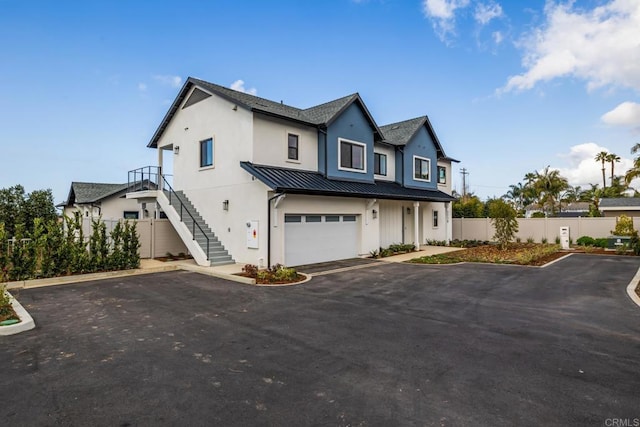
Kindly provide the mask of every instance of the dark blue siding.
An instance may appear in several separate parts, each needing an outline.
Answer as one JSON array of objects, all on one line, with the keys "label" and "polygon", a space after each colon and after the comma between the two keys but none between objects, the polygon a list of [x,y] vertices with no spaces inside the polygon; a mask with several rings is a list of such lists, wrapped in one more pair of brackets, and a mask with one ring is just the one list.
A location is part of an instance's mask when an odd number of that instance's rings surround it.
[{"label": "dark blue siding", "polygon": [[[327,128],[327,176],[331,178],[345,179],[366,182],[374,182],[373,168],[374,140],[373,130],[364,113],[356,103],[353,103]],[[366,173],[339,170],[338,155],[339,147],[338,142],[339,138],[342,138],[366,144]],[[319,165],[319,170],[324,166]],[[322,160],[319,155],[319,162]]]},{"label": "dark blue siding", "polygon": [[[403,161],[404,165],[404,186],[411,188],[437,189],[437,154],[434,141],[431,138],[425,127],[422,127],[404,148],[404,157]],[[430,159],[430,182],[418,181],[414,179],[414,156],[417,156]]]}]

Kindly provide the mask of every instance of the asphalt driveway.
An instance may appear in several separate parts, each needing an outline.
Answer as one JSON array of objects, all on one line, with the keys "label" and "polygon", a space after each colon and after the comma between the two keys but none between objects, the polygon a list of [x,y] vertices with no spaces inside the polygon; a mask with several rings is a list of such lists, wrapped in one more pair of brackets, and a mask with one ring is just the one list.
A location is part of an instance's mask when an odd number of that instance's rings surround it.
[{"label": "asphalt driveway", "polygon": [[544,269],[488,265],[430,266],[378,263],[366,268],[318,277],[302,286],[271,288],[247,286],[193,273],[175,272],[21,291],[19,298],[38,324],[35,330],[0,339],[0,424],[10,426],[31,425],[342,425],[505,425],[614,425],[612,420],[640,421],[640,309],[629,300],[624,289],[640,266],[639,258],[575,255]]}]

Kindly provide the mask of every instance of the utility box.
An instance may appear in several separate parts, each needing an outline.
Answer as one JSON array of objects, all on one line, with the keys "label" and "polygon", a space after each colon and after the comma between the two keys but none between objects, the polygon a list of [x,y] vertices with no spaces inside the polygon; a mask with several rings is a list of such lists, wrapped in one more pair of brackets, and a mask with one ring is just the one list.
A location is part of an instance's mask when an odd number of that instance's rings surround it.
[{"label": "utility box", "polygon": [[247,221],[246,225],[246,229],[247,235],[246,233],[247,248],[258,249],[258,221]]},{"label": "utility box", "polygon": [[560,227],[560,241],[562,249],[570,249],[570,230],[568,226],[563,226],[565,227]]}]

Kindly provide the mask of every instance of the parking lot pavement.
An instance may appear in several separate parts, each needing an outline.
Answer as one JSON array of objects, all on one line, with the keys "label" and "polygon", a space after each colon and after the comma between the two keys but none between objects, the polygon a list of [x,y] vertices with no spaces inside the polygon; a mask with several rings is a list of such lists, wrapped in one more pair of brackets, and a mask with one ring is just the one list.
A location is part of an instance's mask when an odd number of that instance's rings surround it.
[{"label": "parking lot pavement", "polygon": [[37,322],[36,330],[1,338],[0,419],[3,425],[404,425],[606,425],[607,420],[639,420],[640,309],[627,298],[625,288],[640,266],[639,258],[574,255],[545,269],[486,265],[430,266],[381,263],[372,267],[321,276],[301,286],[272,288],[247,286],[189,272],[174,272],[23,291],[17,296]]}]

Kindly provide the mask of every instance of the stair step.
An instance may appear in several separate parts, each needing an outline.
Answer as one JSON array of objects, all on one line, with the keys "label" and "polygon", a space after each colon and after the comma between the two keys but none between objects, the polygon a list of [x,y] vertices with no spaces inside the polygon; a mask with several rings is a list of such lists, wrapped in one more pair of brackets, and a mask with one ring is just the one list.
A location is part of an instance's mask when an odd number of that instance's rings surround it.
[{"label": "stair step", "polygon": [[[182,190],[178,190],[171,194],[165,190],[164,193],[178,214],[182,208],[182,221],[185,225],[195,236],[193,236],[199,246],[206,252],[208,251],[207,255],[211,265],[222,265],[235,263],[231,256],[218,239],[211,229],[206,223],[193,204]],[[207,238],[208,240],[208,249],[207,246]],[[194,229],[194,221],[196,225]]]}]

